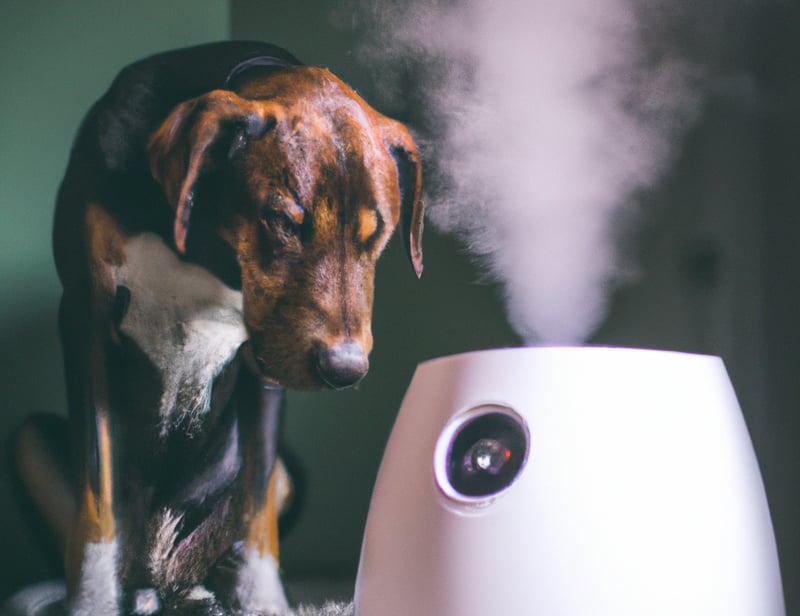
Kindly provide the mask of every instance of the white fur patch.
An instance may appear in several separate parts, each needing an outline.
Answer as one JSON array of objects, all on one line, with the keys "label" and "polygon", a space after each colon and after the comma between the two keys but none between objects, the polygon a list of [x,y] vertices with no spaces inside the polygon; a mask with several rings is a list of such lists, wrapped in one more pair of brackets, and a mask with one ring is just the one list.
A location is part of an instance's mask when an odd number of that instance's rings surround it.
[{"label": "white fur patch", "polygon": [[196,585],[191,588],[187,595],[187,598],[194,601],[212,601],[215,599],[215,595],[205,587],[201,585]]},{"label": "white fur patch", "polygon": [[133,339],[160,372],[164,389],[160,403],[161,432],[164,437],[175,419],[189,418],[188,430],[199,425],[202,416],[209,408],[212,381],[232,358],[247,335],[243,323],[242,293],[229,288],[204,268],[181,261],[159,236],[151,233],[143,233],[131,239],[124,247],[125,260],[122,265],[108,267],[113,286],[123,285],[131,291],[130,302],[120,328],[123,333]]},{"label": "white fur patch", "polygon": [[279,576],[277,564],[270,554],[261,556],[257,550],[247,548],[245,552],[245,560],[238,573],[238,581],[236,591],[238,602],[244,612],[278,616],[287,612],[288,605]]},{"label": "white fur patch", "polygon": [[78,589],[73,599],[70,611],[71,616],[86,616],[113,615],[118,614],[120,592],[117,579],[117,541],[93,543],[85,544],[79,584]]},{"label": "white fur patch", "polygon": [[173,550],[174,550],[179,530],[183,521],[182,515],[173,513],[170,509],[166,508],[160,512],[160,519],[150,530],[148,534],[148,568],[153,579],[161,586],[167,586],[175,582],[175,567]]}]

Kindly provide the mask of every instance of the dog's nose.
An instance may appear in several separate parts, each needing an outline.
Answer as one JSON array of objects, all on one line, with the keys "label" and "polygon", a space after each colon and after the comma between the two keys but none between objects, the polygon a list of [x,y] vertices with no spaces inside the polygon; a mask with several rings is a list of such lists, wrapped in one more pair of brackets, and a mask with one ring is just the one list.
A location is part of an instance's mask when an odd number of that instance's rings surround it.
[{"label": "dog's nose", "polygon": [[318,353],[317,363],[320,376],[329,386],[338,389],[354,385],[364,377],[369,367],[368,360],[363,348],[358,344],[352,341],[346,341],[327,348],[321,349]]}]

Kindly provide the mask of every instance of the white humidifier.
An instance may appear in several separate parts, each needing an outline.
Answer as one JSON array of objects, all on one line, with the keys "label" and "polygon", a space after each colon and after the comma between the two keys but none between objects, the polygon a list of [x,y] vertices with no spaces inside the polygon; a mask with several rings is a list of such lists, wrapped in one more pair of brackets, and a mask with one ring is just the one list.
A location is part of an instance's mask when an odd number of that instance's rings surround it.
[{"label": "white humidifier", "polygon": [[491,614],[552,616],[781,616],[785,614],[775,541],[761,477],[743,417],[720,358],[633,349],[579,347],[573,348],[528,348],[484,351],[429,361],[417,369],[393,428],[376,482],[365,532],[355,594],[355,616],[485,616]]}]

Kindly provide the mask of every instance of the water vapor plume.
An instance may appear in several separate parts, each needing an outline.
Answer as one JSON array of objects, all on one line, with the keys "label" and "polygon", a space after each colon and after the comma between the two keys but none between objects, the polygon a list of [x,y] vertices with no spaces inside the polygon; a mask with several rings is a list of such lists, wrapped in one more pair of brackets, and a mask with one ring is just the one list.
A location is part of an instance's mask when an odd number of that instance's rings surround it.
[{"label": "water vapor plume", "polygon": [[460,235],[471,252],[482,260],[489,275],[502,283],[510,322],[527,343],[573,343],[585,340],[601,322],[606,310],[610,290],[631,274],[632,268],[619,252],[620,221],[635,217],[639,195],[658,181],[676,153],[685,129],[699,108],[707,65],[697,57],[709,56],[720,26],[713,13],[725,3],[703,3],[703,16],[690,1],[635,0],[352,0],[364,41],[358,56],[372,70],[384,107],[407,120],[416,131],[428,164],[428,202],[431,221],[442,230]]}]

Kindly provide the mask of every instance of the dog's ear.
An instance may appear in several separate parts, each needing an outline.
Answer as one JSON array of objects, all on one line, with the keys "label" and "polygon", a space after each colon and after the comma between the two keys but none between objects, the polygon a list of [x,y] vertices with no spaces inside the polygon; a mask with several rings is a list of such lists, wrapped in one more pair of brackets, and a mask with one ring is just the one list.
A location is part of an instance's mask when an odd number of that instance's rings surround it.
[{"label": "dog's ear", "polygon": [[423,268],[422,241],[424,219],[424,204],[422,198],[422,167],[418,151],[411,135],[404,125],[394,121],[388,121],[384,130],[384,141],[394,160],[397,170],[401,205],[400,220],[404,243],[416,275],[420,278]]},{"label": "dog's ear", "polygon": [[183,254],[186,249],[186,241],[194,198],[194,187],[202,171],[211,166],[211,150],[224,138],[231,137],[230,153],[242,145],[246,140],[260,138],[273,128],[280,119],[281,107],[274,102],[246,100],[229,91],[216,90],[180,104],[170,114],[150,139],[148,148],[152,175],[162,185],[168,201],[175,211],[174,239],[177,250]]}]

